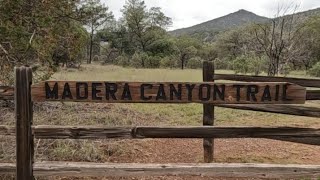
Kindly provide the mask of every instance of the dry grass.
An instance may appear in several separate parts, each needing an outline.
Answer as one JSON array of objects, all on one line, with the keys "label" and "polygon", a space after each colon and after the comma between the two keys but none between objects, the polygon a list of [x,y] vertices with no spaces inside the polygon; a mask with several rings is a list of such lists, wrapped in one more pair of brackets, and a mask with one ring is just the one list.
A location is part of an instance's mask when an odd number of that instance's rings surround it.
[{"label": "dry grass", "polygon": [[[195,140],[162,139],[164,140],[99,140],[95,141],[83,140],[35,140],[35,149],[36,161],[48,160],[53,161],[78,161],[101,162],[146,162],[151,163],[202,162],[202,140]],[[202,104],[183,104],[179,105],[169,104],[117,104],[61,103],[39,103],[35,105],[34,125],[87,125],[110,126],[144,126],[161,125],[165,126],[192,125],[202,125]],[[320,147],[303,145],[277,141],[258,139],[232,139],[228,140],[216,140],[215,149],[216,162],[250,162],[273,163],[299,163],[320,164]],[[80,70],[63,70],[55,74],[52,79],[59,80],[86,80],[117,81],[182,81],[196,82],[202,80],[202,70],[196,70],[143,69],[128,69],[115,66],[107,66],[91,65],[84,67]],[[287,126],[310,127],[320,127],[320,122],[318,118],[311,118],[245,111],[234,110],[221,108],[216,108],[216,126]],[[15,138],[0,137],[0,162],[15,162],[14,150]],[[0,108],[0,124],[5,125],[14,125],[14,111],[10,108]],[[319,106],[319,102],[309,102],[309,106]],[[155,177],[151,179],[168,179],[168,177]],[[198,179],[201,177],[185,177],[189,179]],[[232,73],[229,71],[221,71],[217,73]],[[181,177],[174,177],[171,179],[185,179]],[[67,179],[53,177],[49,179]]]}]

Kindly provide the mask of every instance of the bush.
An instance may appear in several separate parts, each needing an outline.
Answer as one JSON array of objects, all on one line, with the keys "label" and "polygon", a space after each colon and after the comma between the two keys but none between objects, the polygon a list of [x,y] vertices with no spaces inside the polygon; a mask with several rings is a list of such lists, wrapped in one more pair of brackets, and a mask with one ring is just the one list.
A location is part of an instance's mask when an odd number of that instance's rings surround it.
[{"label": "bush", "polygon": [[175,59],[172,55],[172,57],[167,57],[169,56],[162,58],[160,62],[160,67],[163,68],[174,68],[176,64],[176,60]]},{"label": "bush", "polygon": [[196,57],[189,59],[186,66],[188,68],[194,69],[201,68],[202,66],[202,62],[203,60],[199,57]]},{"label": "bush", "polygon": [[259,57],[253,54],[254,55],[251,55],[246,57],[246,61],[248,64],[248,68],[249,72],[257,76],[258,75],[261,73],[262,73],[262,71],[266,70],[266,67],[267,61],[265,57]]},{"label": "bush", "polygon": [[142,67],[142,55],[139,53],[135,53],[132,57],[130,61],[130,65],[131,67],[140,68]]},{"label": "bush", "polygon": [[242,73],[246,74],[247,73],[249,69],[248,64],[247,57],[243,56],[241,56],[237,57],[234,61],[233,59],[233,69],[237,75],[237,73]]},{"label": "bush", "polygon": [[308,72],[309,75],[317,77],[320,77],[320,62],[319,62],[315,64]]},{"label": "bush", "polygon": [[129,58],[125,56],[120,56],[116,58],[115,63],[117,65],[124,67],[128,67],[130,65],[129,60]]},{"label": "bush", "polygon": [[100,59],[101,58],[97,55],[96,54],[93,58],[94,63],[95,62],[98,62]]},{"label": "bush", "polygon": [[157,56],[149,56],[149,57],[145,59],[145,67],[148,68],[159,68],[160,66],[161,57]]}]

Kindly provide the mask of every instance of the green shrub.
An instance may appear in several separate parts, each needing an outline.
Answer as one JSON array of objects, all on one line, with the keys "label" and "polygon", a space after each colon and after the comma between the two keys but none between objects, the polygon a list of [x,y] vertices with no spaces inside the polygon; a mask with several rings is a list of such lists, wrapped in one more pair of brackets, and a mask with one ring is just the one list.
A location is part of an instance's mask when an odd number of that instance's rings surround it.
[{"label": "green shrub", "polygon": [[130,65],[129,62],[129,58],[125,56],[120,56],[116,58],[115,63],[117,65],[124,67],[128,67]]},{"label": "green shrub", "polygon": [[145,59],[145,67],[148,68],[159,68],[160,66],[160,62],[162,58],[158,56],[149,56],[149,57]]},{"label": "green shrub", "polygon": [[100,59],[101,58],[97,55],[96,54],[93,58],[94,63],[95,62],[98,62]]},{"label": "green shrub", "polygon": [[292,69],[292,67],[288,64],[284,64],[282,68],[281,73],[282,74],[286,76],[290,74],[290,72]]},{"label": "green shrub", "polygon": [[246,61],[248,66],[248,70],[251,74],[258,75],[261,73],[262,73],[262,71],[266,70],[267,61],[265,57],[260,57],[253,54],[253,55],[246,56]]},{"label": "green shrub", "polygon": [[246,56],[241,56],[237,57],[234,61],[233,59],[233,69],[237,75],[237,73],[242,73],[246,74],[249,70],[247,58]]},{"label": "green shrub", "polygon": [[320,62],[319,62],[315,64],[308,72],[309,75],[317,77],[320,77]]},{"label": "green shrub", "polygon": [[162,58],[160,62],[160,67],[163,68],[174,68],[176,64],[176,61],[174,57],[167,57],[169,56]]},{"label": "green shrub", "polygon": [[203,60],[199,57],[196,57],[189,59],[186,66],[188,68],[194,69],[201,68],[202,66],[202,62]]},{"label": "green shrub", "polygon": [[136,68],[142,68],[142,57],[140,53],[135,53],[130,60],[130,66]]}]

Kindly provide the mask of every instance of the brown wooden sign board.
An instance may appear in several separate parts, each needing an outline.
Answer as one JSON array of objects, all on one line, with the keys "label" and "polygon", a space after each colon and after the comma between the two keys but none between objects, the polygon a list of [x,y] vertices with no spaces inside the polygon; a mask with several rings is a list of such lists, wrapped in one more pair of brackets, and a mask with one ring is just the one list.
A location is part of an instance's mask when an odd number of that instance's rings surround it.
[{"label": "brown wooden sign board", "polygon": [[142,82],[92,82],[70,81],[47,81],[32,86],[32,93],[33,101],[60,101],[83,102],[125,103],[201,103],[224,104],[301,104],[305,103],[306,95],[306,88],[297,85],[288,83],[203,83],[181,82],[158,82],[154,83]]}]

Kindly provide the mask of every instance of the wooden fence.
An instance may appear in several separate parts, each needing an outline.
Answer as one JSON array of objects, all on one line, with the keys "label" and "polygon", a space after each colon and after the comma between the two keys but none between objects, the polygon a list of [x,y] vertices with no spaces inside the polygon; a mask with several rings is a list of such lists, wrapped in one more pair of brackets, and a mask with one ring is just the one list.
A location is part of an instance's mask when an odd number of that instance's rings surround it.
[{"label": "wooden fence", "polygon": [[[0,126],[0,135],[16,136],[16,140],[17,148],[16,153],[17,159],[16,164],[8,163],[0,163],[0,174],[16,174],[17,180],[27,180],[32,179],[34,175],[39,176],[144,176],[177,175],[197,175],[219,177],[266,178],[315,178],[320,177],[320,165],[288,165],[264,164],[212,163],[214,159],[213,150],[214,146],[214,142],[213,138],[264,138],[315,145],[320,145],[320,129],[314,128],[272,127],[214,127],[214,112],[215,106],[219,107],[294,115],[301,116],[316,117],[320,117],[320,108],[313,107],[313,108],[295,105],[261,105],[239,104],[203,104],[203,127],[84,127],[56,126],[32,126],[33,112],[32,108],[33,104],[31,94],[32,74],[31,69],[24,67],[15,69],[16,77],[15,88],[9,87],[0,87],[0,100],[15,100],[16,127]],[[34,144],[33,142],[34,138],[45,139],[108,139],[112,138],[131,139],[156,138],[203,138],[204,156],[204,163],[192,164],[143,164],[127,163],[123,164],[105,163],[45,162],[34,162]],[[316,87],[320,88],[320,80],[314,80],[291,78],[275,78],[229,75],[214,74],[214,67],[212,63],[205,62],[203,68],[203,80],[206,82],[212,82],[215,80],[226,80],[256,82],[290,82],[309,87]],[[319,91],[307,91],[306,100],[320,100]]]}]

